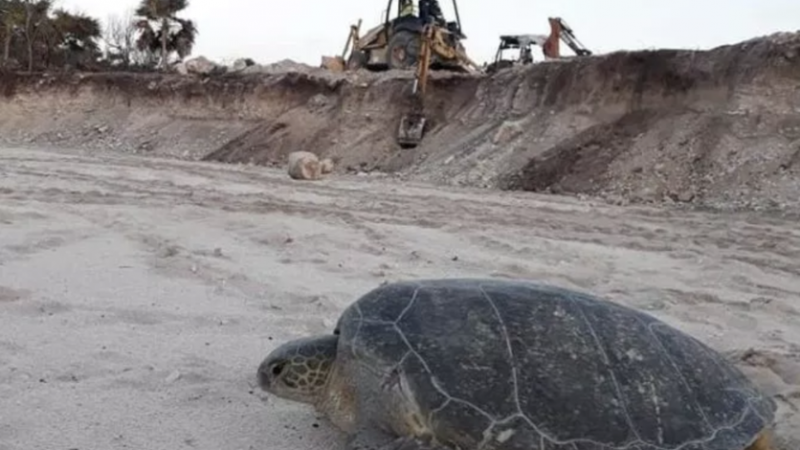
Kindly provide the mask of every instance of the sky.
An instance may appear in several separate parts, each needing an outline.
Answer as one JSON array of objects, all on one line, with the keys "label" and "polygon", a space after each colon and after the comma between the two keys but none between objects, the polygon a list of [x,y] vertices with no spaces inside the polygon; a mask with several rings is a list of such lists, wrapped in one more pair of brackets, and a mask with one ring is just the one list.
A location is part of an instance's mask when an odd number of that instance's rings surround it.
[{"label": "sky", "polygon": [[[467,38],[464,44],[469,55],[479,63],[493,59],[501,34],[549,34],[548,17],[559,16],[572,28],[579,41],[596,54],[622,50],[657,48],[706,49],[776,32],[800,30],[800,0],[681,0],[659,1],[625,0],[554,0],[550,2],[515,0],[462,0],[458,5],[462,26]],[[382,12],[388,4],[388,0],[223,0],[189,0],[189,6],[182,16],[195,20],[199,33],[192,56],[202,55],[216,61],[231,61],[237,58],[249,57],[262,64],[288,59],[318,66],[322,55],[341,54],[351,24],[363,19],[362,32],[380,23]],[[105,21],[111,14],[122,14],[135,8],[140,0],[56,0],[56,6],[86,13]],[[452,0],[439,0],[447,20],[454,20]],[[562,54],[572,54],[562,43]]]}]

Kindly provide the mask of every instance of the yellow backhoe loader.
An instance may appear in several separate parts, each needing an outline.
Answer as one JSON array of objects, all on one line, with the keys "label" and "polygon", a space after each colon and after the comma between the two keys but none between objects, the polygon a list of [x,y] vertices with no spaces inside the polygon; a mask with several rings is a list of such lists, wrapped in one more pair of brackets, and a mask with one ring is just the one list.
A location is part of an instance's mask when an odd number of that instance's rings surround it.
[{"label": "yellow backhoe loader", "polygon": [[403,0],[388,0],[387,9],[383,12],[382,23],[372,28],[361,37],[361,20],[351,27],[342,55],[333,57],[323,57],[323,66],[334,71],[351,70],[361,68],[373,71],[392,69],[410,69],[415,66],[420,58],[423,31],[427,25],[432,25],[434,43],[430,62],[431,68],[463,72],[471,71],[470,67],[479,67],[467,55],[461,41],[466,38],[462,31],[456,0],[452,0],[456,17],[456,21],[445,21],[437,5],[431,10],[430,4],[435,2],[421,0],[418,14],[409,14],[404,9]]},{"label": "yellow backhoe loader", "polygon": [[371,29],[364,35],[360,36],[361,20],[351,28],[343,53],[335,57],[323,57],[322,66],[334,71],[353,70],[363,68],[372,71],[378,71],[390,69],[403,70],[415,69],[415,76],[412,91],[412,109],[401,120],[397,141],[402,147],[412,147],[418,144],[423,135],[426,121],[424,114],[424,98],[429,70],[444,70],[469,73],[482,71],[479,65],[468,57],[461,41],[467,37],[462,32],[456,0],[452,1],[457,21],[446,22],[436,2],[420,0],[419,14],[410,14],[404,9],[403,0],[398,0],[395,8],[394,0],[389,0],[383,16],[383,23]]}]

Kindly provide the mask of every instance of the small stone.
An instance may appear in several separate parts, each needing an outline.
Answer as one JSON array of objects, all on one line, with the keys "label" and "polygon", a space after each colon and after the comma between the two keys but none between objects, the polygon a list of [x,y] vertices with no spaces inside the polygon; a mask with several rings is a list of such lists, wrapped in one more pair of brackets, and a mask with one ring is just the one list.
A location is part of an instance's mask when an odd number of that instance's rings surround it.
[{"label": "small stone", "polygon": [[504,122],[497,130],[492,138],[492,143],[496,145],[501,145],[506,144],[520,135],[523,131],[523,129],[519,123],[515,122]]},{"label": "small stone", "polygon": [[172,383],[176,381],[181,377],[181,373],[179,371],[175,370],[168,375],[165,380],[168,383]]},{"label": "small stone", "polygon": [[694,195],[695,194],[690,191],[686,190],[679,193],[677,197],[678,201],[686,203],[690,202],[694,199]]},{"label": "small stone", "polygon": [[322,174],[327,174],[332,172],[334,168],[334,163],[332,159],[330,158],[325,158],[320,161],[320,166]]}]

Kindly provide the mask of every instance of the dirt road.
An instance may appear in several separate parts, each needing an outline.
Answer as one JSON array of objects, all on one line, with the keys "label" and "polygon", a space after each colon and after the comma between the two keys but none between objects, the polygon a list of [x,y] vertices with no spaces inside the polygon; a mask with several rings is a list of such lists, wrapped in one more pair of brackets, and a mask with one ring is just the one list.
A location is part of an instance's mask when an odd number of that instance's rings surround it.
[{"label": "dirt road", "polygon": [[321,449],[342,438],[308,408],[266,397],[252,385],[256,366],[272,347],[288,338],[331,330],[339,312],[355,297],[384,281],[412,277],[464,276],[527,277],[597,292],[617,301],[644,309],[727,353],[779,400],[781,420],[779,431],[783,449],[800,448],[800,230],[795,223],[744,215],[713,215],[643,208],[621,208],[555,197],[440,188],[375,177],[337,177],[313,183],[292,182],[281,172],[261,168],[64,152],[0,149],[0,450],[69,449]]}]

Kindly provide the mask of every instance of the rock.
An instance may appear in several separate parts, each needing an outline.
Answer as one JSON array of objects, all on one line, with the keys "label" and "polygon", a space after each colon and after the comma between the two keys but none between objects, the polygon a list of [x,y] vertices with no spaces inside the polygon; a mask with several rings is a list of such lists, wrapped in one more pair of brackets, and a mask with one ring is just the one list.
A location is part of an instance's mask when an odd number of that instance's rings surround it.
[{"label": "rock", "polygon": [[521,125],[517,122],[504,122],[498,129],[492,138],[492,143],[496,145],[501,145],[506,144],[511,141],[522,133],[523,129]]},{"label": "rock", "polygon": [[693,201],[695,197],[694,193],[688,190],[683,190],[677,195],[677,199],[679,202],[688,203]]},{"label": "rock", "polygon": [[188,61],[184,62],[187,72],[192,73],[203,75],[208,75],[215,71],[217,65],[203,56],[199,56]]},{"label": "rock", "polygon": [[330,105],[331,102],[329,98],[322,94],[316,94],[308,100],[307,104],[308,104],[309,108],[313,110],[322,109]]},{"label": "rock", "polygon": [[172,383],[176,381],[181,377],[181,373],[179,371],[175,370],[168,375],[165,380],[166,383]]},{"label": "rock", "polygon": [[246,68],[245,73],[251,73],[310,73],[314,68],[306,64],[296,62],[289,59],[285,59],[280,61],[266,65],[259,65],[257,64]]},{"label": "rock", "polygon": [[301,180],[319,180],[322,176],[322,165],[317,157],[314,153],[303,151],[289,153],[288,158],[287,172],[292,179]]},{"label": "rock", "polygon": [[255,65],[255,61],[250,58],[242,58],[235,60],[232,66],[232,69],[236,71],[240,71],[246,69],[244,68],[250,67]]},{"label": "rock", "polygon": [[254,64],[256,65],[248,66],[241,70],[241,73],[248,74],[254,74],[261,73],[265,72],[264,68],[265,67],[259,64]]},{"label": "rock", "polygon": [[325,158],[320,161],[321,174],[327,174],[332,172],[334,168],[334,161],[330,158]]},{"label": "rock", "polygon": [[174,67],[176,71],[177,72],[181,75],[188,75],[188,73],[189,73],[187,68],[186,63],[182,62],[177,64]]}]

